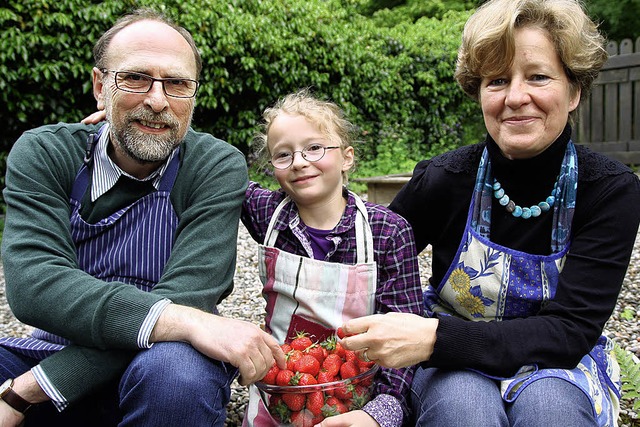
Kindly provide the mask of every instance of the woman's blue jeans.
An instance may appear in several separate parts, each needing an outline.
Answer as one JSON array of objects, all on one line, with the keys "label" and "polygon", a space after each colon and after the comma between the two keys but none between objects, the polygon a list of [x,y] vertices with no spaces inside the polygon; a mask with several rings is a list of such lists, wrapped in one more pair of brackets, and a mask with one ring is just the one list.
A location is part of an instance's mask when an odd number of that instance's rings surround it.
[{"label": "woman's blue jeans", "polygon": [[[155,343],[151,348],[138,352],[118,383],[114,382],[113,387],[101,390],[59,413],[50,402],[32,407],[27,413],[26,426],[58,425],[73,426],[134,426],[138,427],[187,426],[223,426],[226,418],[226,406],[230,398],[230,386],[237,372],[236,368],[229,364],[217,361],[204,356],[188,344],[176,342]],[[21,356],[0,347],[0,380],[16,377],[36,365],[39,361]]]},{"label": "woman's blue jeans", "polygon": [[589,398],[577,387],[562,379],[548,378],[538,380],[527,386],[512,404],[502,400],[498,382],[474,372],[466,370],[448,370],[433,368],[418,368],[414,377],[411,392],[411,403],[415,420],[409,425],[422,426],[455,427],[459,426],[472,427],[504,426],[519,427],[580,427],[597,426]]}]

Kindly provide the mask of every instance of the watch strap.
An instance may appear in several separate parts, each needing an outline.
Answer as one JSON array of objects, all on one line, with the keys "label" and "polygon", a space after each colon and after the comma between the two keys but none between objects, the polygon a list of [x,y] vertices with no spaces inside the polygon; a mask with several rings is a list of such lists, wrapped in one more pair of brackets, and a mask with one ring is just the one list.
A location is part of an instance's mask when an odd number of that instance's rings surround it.
[{"label": "watch strap", "polygon": [[18,394],[11,388],[8,388],[2,398],[6,403],[14,409],[22,413],[24,413],[28,410],[31,405],[31,403],[27,401]]}]

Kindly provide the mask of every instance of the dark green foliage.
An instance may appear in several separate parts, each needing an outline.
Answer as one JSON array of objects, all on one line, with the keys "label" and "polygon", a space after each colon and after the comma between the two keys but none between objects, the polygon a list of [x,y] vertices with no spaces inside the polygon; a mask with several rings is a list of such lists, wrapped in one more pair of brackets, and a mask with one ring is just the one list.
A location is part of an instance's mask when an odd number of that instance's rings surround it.
[{"label": "dark green foliage", "polygon": [[474,103],[463,95],[452,78],[461,30],[468,12],[438,13],[438,19],[413,19],[382,27],[376,20],[357,13],[362,0],[292,0],[288,1],[238,0],[233,1],[197,0],[186,2],[179,0],[108,0],[100,3],[83,0],[9,0],[0,10],[0,90],[1,95],[0,116],[4,125],[0,149],[6,152],[22,131],[46,123],[79,120],[94,110],[96,104],[91,90],[92,46],[102,32],[121,15],[135,7],[150,5],[160,9],[190,30],[202,52],[204,66],[193,126],[224,139],[248,153],[263,109],[285,94],[303,87],[311,87],[318,93],[338,103],[361,129],[360,174],[409,172],[417,160],[478,138],[477,132],[470,136],[463,130],[478,122],[479,112]]},{"label": "dark green foliage", "polygon": [[625,38],[630,38],[635,42],[636,38],[640,37],[640,0],[619,0],[615,1],[605,0],[587,0],[586,4],[590,15],[596,22],[600,23],[600,27],[610,40],[619,41]]}]

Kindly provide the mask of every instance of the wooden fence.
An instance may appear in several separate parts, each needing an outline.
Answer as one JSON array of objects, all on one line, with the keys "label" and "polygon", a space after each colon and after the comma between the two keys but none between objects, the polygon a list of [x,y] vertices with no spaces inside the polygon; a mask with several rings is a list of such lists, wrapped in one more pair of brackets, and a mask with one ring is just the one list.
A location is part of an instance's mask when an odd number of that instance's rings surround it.
[{"label": "wooden fence", "polygon": [[628,165],[640,165],[640,36],[635,43],[629,39],[624,39],[620,43],[610,42],[607,49],[610,56],[594,85],[589,99],[582,102],[579,108],[579,117],[574,137],[574,141],[588,146],[597,151],[619,160]]}]

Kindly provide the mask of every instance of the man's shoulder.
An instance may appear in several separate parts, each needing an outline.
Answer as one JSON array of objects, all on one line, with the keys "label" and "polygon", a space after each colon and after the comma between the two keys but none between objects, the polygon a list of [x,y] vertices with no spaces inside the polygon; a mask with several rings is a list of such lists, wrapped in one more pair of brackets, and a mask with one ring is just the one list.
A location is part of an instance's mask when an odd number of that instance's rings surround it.
[{"label": "man's shoulder", "polygon": [[23,136],[32,137],[48,138],[48,137],[60,139],[63,138],[71,138],[81,140],[85,139],[90,133],[94,133],[98,131],[101,125],[86,125],[78,123],[65,123],[61,122],[56,124],[49,124],[34,128],[24,132]]},{"label": "man's shoulder", "polygon": [[47,158],[66,158],[68,159],[83,155],[86,145],[87,137],[92,133],[97,133],[100,126],[62,123],[46,125],[25,131],[18,139],[13,146],[11,151],[14,153],[14,157],[23,152],[29,157],[33,157],[36,151],[44,152],[48,153]]},{"label": "man's shoulder", "polygon": [[215,152],[222,156],[240,156],[244,158],[244,156],[240,150],[225,141],[205,132],[201,132],[190,128],[185,136],[183,144],[186,151],[191,150],[195,152],[199,155],[204,152]]}]

